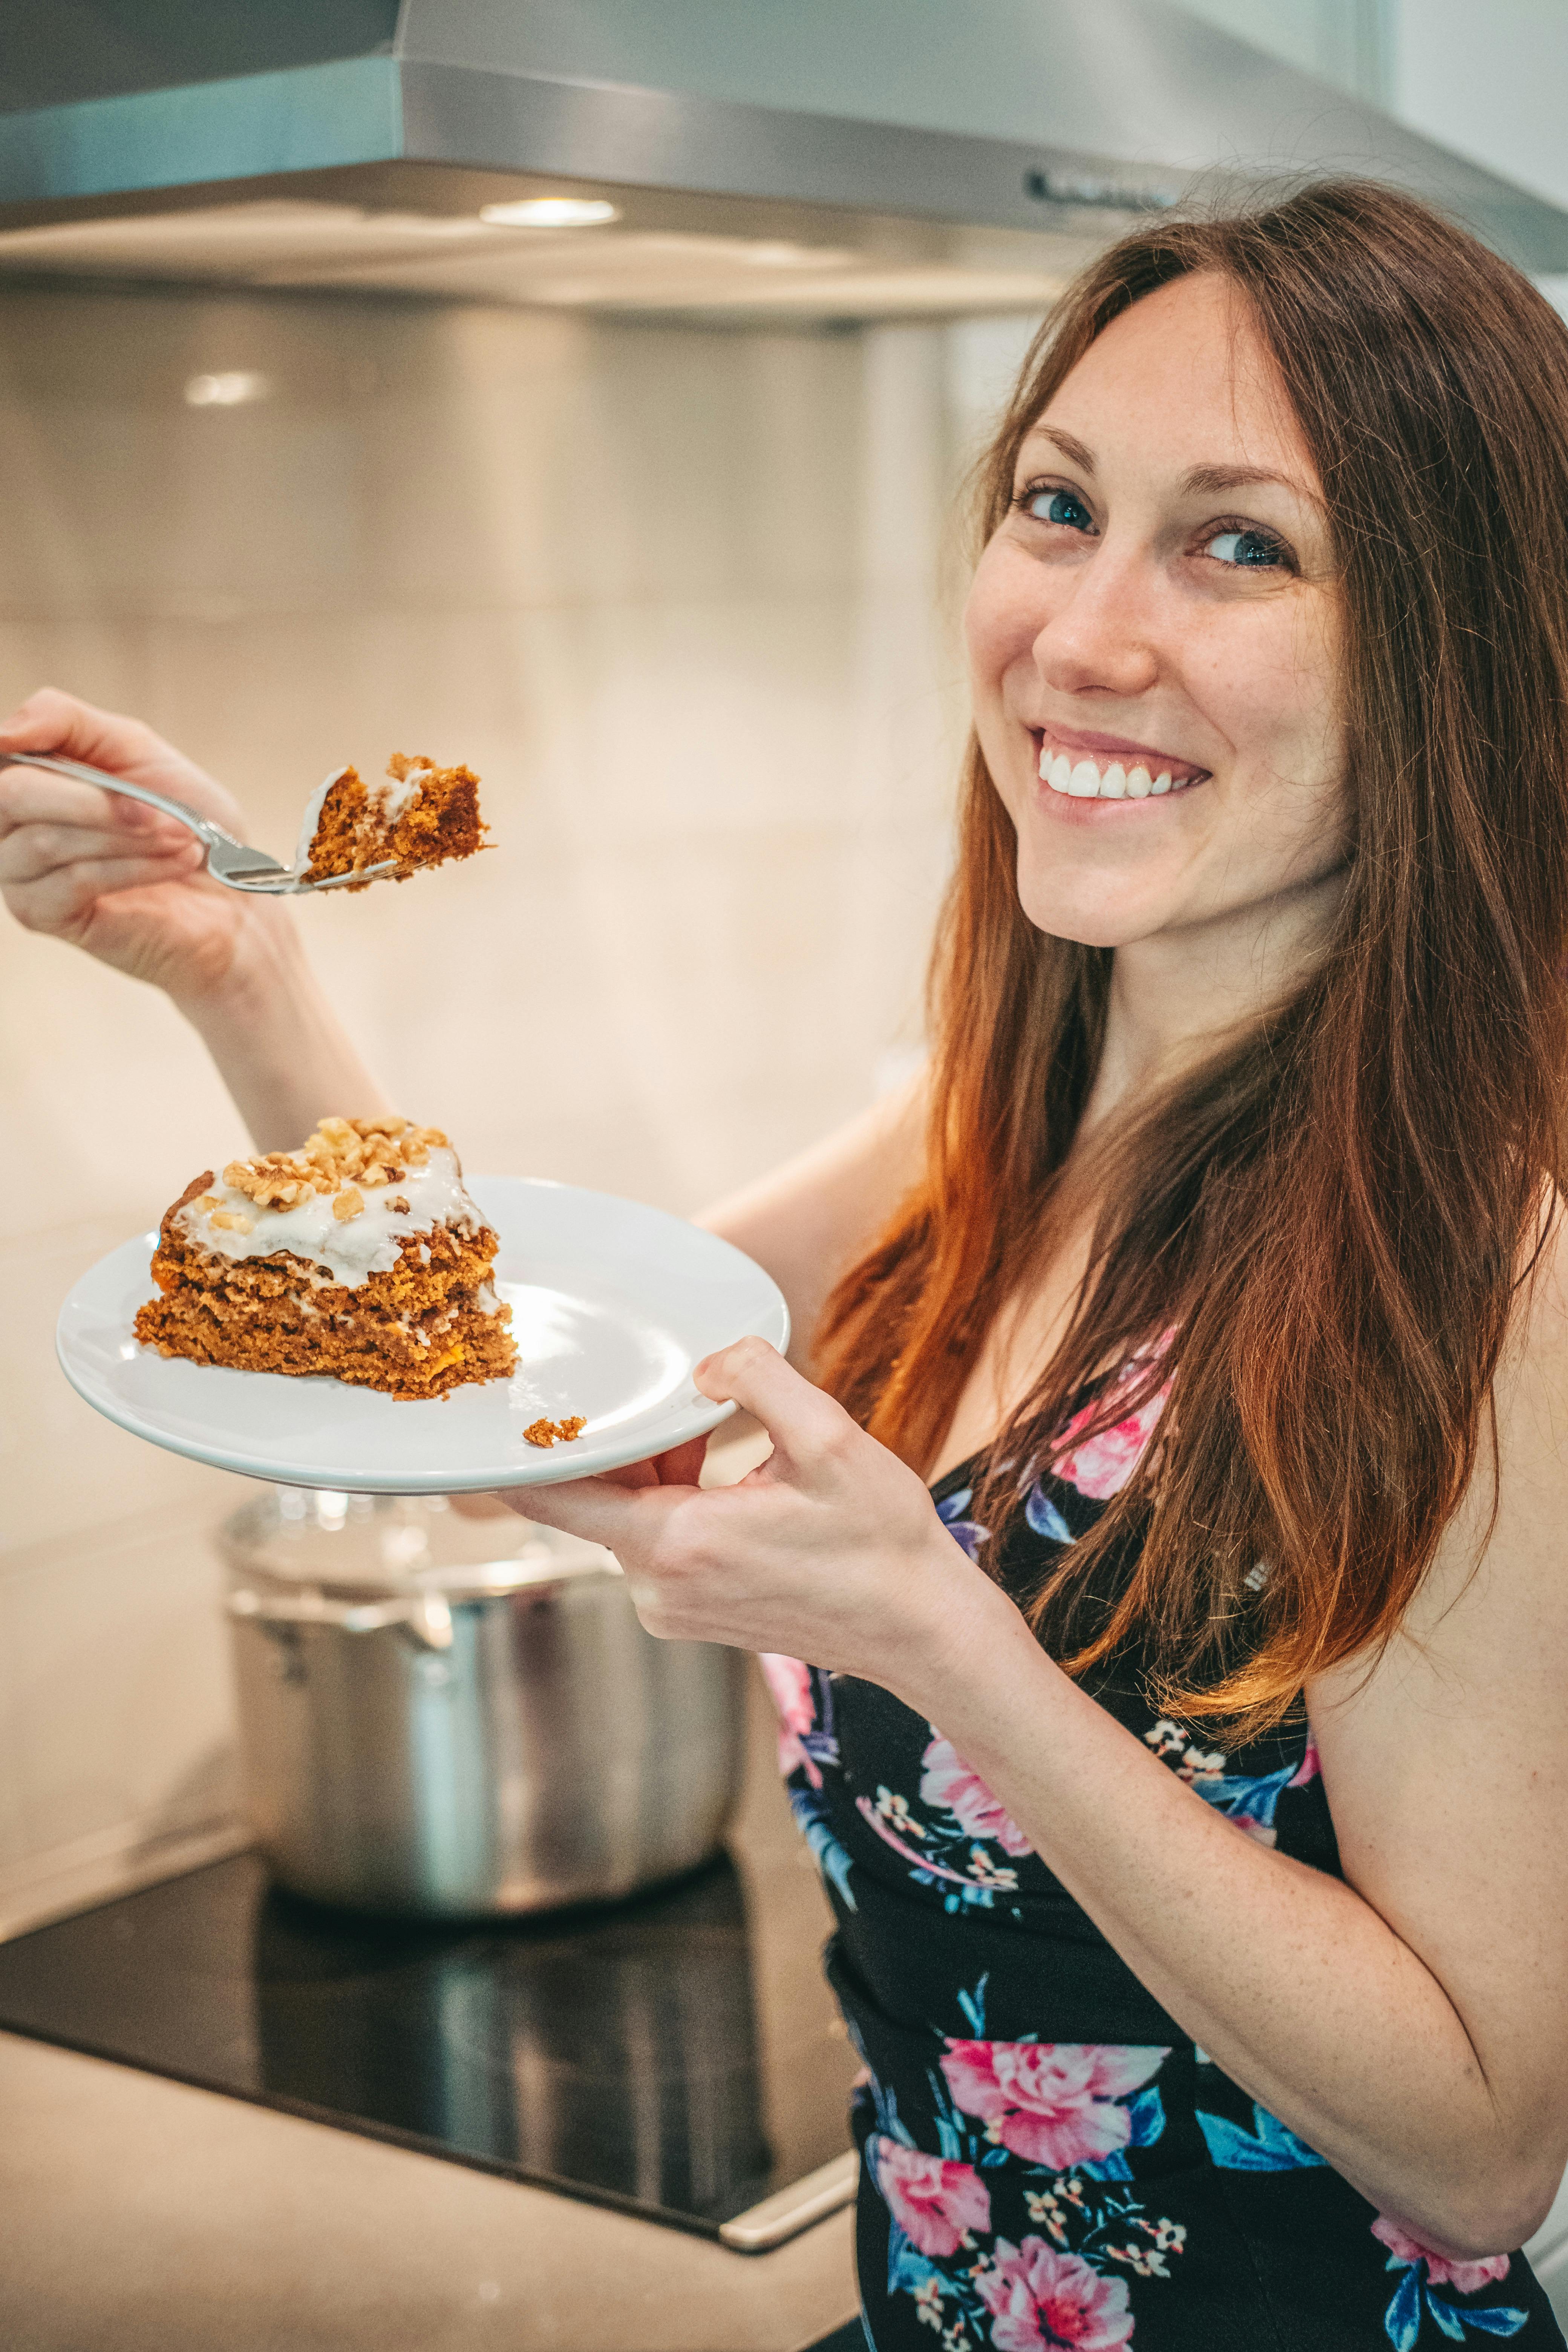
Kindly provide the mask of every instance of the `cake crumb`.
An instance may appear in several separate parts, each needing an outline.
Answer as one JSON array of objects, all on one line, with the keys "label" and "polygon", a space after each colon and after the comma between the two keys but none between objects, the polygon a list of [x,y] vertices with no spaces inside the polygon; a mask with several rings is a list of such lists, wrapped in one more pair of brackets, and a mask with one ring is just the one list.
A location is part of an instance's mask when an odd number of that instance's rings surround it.
[{"label": "cake crumb", "polygon": [[573,1414],[557,1423],[546,1417],[538,1418],[521,1433],[528,1443],[547,1449],[559,1441],[570,1442],[578,1438],[585,1426],[585,1416]]}]

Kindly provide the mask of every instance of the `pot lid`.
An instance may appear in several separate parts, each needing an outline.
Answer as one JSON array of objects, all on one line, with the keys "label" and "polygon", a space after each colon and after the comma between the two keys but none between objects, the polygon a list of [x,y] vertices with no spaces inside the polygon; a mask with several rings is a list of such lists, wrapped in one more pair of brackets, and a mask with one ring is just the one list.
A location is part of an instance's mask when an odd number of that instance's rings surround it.
[{"label": "pot lid", "polygon": [[486,1497],[384,1496],[282,1487],[268,1489],[226,1518],[219,1534],[220,1549],[232,1570],[283,1583],[368,1595],[439,1594],[447,1601],[484,1598],[592,1575],[619,1574],[618,1565],[605,1549],[525,1520]]}]

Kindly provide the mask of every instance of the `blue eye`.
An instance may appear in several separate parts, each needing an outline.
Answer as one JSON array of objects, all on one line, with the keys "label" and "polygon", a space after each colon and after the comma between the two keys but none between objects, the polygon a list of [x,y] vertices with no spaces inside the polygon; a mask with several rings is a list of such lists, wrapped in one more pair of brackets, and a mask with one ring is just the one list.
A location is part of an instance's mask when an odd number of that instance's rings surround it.
[{"label": "blue eye", "polygon": [[1081,500],[1071,491],[1059,488],[1035,488],[1025,491],[1018,502],[1029,516],[1038,520],[1076,530],[1092,529],[1092,520]]},{"label": "blue eye", "polygon": [[1238,568],[1271,568],[1279,566],[1285,562],[1285,551],[1281,542],[1270,534],[1256,529],[1232,529],[1220,531],[1205,545],[1204,552],[1217,562]]}]

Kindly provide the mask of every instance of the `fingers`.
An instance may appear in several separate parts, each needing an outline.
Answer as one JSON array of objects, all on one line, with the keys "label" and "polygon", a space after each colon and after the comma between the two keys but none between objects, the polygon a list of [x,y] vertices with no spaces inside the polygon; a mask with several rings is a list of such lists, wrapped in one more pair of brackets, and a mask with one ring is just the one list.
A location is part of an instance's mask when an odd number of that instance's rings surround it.
[{"label": "fingers", "polygon": [[622,1546],[639,1549],[656,1538],[671,1507],[689,1491],[648,1484],[632,1488],[617,1483],[613,1475],[502,1490],[502,1498],[516,1514],[616,1551]]},{"label": "fingers", "polygon": [[694,1370],[693,1379],[700,1392],[716,1402],[735,1402],[763,1423],[779,1451],[799,1466],[837,1456],[862,1434],[839,1404],[797,1372],[775,1349],[761,1339],[750,1335],[703,1360]]},{"label": "fingers", "polygon": [[178,754],[142,721],[106,711],[51,687],[37,690],[0,724],[0,748],[59,753],[119,773],[159,757],[179,759]]},{"label": "fingers", "polygon": [[185,800],[233,829],[240,818],[232,798],[186,758],[140,720],[106,711],[52,688],[39,689],[0,724],[0,756],[7,750],[52,753],[79,760]]},{"label": "fingers", "polygon": [[151,863],[168,861],[172,868],[191,867],[205,862],[205,847],[186,828],[169,823],[167,833],[153,835],[149,829],[28,823],[0,833],[0,886],[31,883],[64,866],[94,861],[132,859]]},{"label": "fingers", "polygon": [[171,857],[84,860],[58,866],[30,883],[0,881],[0,892],[14,917],[27,929],[49,935],[71,936],[99,900],[122,891],[150,885],[197,879],[201,860],[187,860],[182,852]]},{"label": "fingers", "polygon": [[[189,828],[143,803],[45,771],[4,765],[4,753],[0,751],[0,841],[25,827],[44,827],[74,836],[91,835],[100,840],[112,835],[111,847],[121,850],[130,842],[140,849],[188,843],[195,838]],[[79,852],[82,845],[79,838],[71,845]],[[99,854],[96,843],[89,854]]]}]

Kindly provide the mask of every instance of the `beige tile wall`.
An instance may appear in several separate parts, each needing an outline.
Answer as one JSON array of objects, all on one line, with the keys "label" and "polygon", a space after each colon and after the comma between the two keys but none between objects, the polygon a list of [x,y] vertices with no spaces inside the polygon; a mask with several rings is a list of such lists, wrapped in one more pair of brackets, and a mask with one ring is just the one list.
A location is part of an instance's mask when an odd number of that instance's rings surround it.
[{"label": "beige tile wall", "polygon": [[[312,950],[338,1001],[406,1109],[454,1131],[471,1168],[545,1172],[690,1210],[859,1107],[888,1049],[915,1035],[923,943],[947,857],[950,790],[963,722],[949,519],[957,464],[1016,355],[1018,328],[879,329],[857,335],[708,333],[373,300],[9,290],[0,305],[0,708],[46,678],[150,719],[237,789],[261,845],[286,851],[309,789],[341,759],[377,764],[398,747],[473,762],[500,846],[478,864],[304,911]],[[230,1802],[228,1699],[208,1532],[241,1484],[139,1444],[79,1405],[54,1367],[51,1333],[58,1301],[78,1274],[243,1137],[197,1043],[160,998],[0,918],[0,1293],[8,1304],[0,1383],[0,1873],[8,1878],[220,1814]],[[230,410],[187,405],[186,380],[226,369],[264,374],[269,396]]]}]

